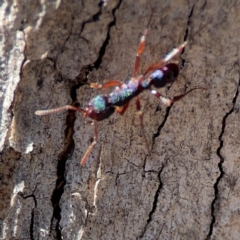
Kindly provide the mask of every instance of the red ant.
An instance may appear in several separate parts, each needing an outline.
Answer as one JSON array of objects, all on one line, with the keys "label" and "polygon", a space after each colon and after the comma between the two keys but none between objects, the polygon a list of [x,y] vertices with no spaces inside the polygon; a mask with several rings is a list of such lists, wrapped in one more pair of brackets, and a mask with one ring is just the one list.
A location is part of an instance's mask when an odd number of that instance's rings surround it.
[{"label": "red ant", "polygon": [[67,105],[58,108],[46,110],[39,110],[34,113],[37,115],[44,115],[59,112],[65,110],[74,110],[82,113],[84,117],[88,117],[94,120],[94,140],[88,148],[82,159],[80,164],[84,165],[91,151],[97,142],[98,136],[96,123],[109,117],[113,114],[115,110],[122,115],[126,111],[130,101],[136,96],[136,108],[139,113],[142,129],[143,127],[141,108],[139,94],[145,90],[150,90],[152,94],[161,100],[163,104],[169,106],[181,99],[193,90],[200,89],[205,90],[205,88],[194,88],[183,94],[176,96],[172,99],[162,96],[158,91],[150,89],[153,85],[156,88],[161,88],[165,86],[169,83],[173,83],[176,79],[179,73],[179,66],[174,63],[169,63],[169,61],[182,52],[187,43],[186,41],[184,42],[177,48],[172,49],[163,59],[149,67],[143,75],[137,76],[140,63],[140,58],[145,46],[145,42],[151,17],[150,18],[147,29],[144,32],[140,40],[136,57],[133,77],[126,83],[115,80],[109,81],[103,84],[94,83],[90,83],[90,87],[99,89],[111,87],[115,87],[111,93],[102,95],[98,95],[92,99],[91,99],[86,108],[82,109],[71,105]]}]

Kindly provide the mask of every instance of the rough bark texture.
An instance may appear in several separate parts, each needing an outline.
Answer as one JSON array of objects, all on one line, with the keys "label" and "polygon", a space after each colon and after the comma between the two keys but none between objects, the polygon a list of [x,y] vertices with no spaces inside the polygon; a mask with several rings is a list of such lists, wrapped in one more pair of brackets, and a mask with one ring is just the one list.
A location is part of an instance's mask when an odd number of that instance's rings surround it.
[{"label": "rough bark texture", "polygon": [[[238,93],[240,73],[239,59],[240,5],[236,0],[201,1],[193,0],[148,1],[108,0],[106,7],[93,0],[49,1],[9,1],[0,4],[1,57],[0,78],[1,100],[0,113],[0,148],[1,152],[0,179],[0,239],[7,239],[240,239],[240,215],[239,148],[240,140],[239,113],[240,105]],[[124,81],[131,77],[139,39],[149,20],[151,8],[155,9],[149,29],[146,48],[142,57],[140,73],[174,47],[188,39],[189,43],[177,61],[183,66],[177,81],[168,89],[160,89],[161,93],[172,97],[186,91],[195,86],[207,87],[206,91],[195,91],[170,107],[162,106],[157,99],[146,92],[141,95],[146,135],[152,148],[147,154],[144,138],[140,130],[134,100],[123,117],[116,114],[98,124],[99,140],[84,167],[80,166],[79,162],[93,139],[93,126],[86,124],[80,114],[65,112],[41,117],[34,115],[35,110],[52,108],[77,102],[83,107],[99,92],[88,87],[85,83],[96,82],[102,83],[108,79],[118,79]]]}]

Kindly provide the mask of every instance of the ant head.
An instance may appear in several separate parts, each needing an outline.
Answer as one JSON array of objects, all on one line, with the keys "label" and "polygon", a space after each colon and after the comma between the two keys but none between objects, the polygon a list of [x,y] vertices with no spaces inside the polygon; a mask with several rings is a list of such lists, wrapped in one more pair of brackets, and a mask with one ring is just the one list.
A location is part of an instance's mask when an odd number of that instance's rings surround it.
[{"label": "ant head", "polygon": [[165,79],[167,83],[171,83],[175,81],[174,80],[178,77],[179,71],[179,66],[177,64],[173,63],[169,63],[163,68],[163,72],[164,76],[163,76]]},{"label": "ant head", "polygon": [[155,70],[151,75],[152,80],[151,83],[154,87],[159,88],[163,87],[168,83],[173,83],[177,77],[179,73],[179,67],[177,64],[173,63],[169,63],[165,65],[165,66],[158,70]]}]

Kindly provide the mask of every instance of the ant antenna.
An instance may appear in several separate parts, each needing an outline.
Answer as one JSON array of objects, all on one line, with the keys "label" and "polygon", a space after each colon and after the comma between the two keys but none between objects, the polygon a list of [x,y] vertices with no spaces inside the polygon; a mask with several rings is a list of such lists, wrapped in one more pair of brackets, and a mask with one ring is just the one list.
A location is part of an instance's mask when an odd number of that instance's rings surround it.
[{"label": "ant antenna", "polygon": [[190,41],[193,42],[194,41],[194,37],[200,33],[200,31],[202,31],[206,26],[212,22],[212,20],[207,21],[204,25],[201,24],[199,29],[194,33],[192,34],[194,35],[190,36],[190,40],[186,41],[188,40],[185,41],[190,42]]},{"label": "ant antenna", "polygon": [[152,18],[154,12],[154,8],[152,6],[151,10],[151,14],[147,25],[147,29],[149,29],[149,28]]}]

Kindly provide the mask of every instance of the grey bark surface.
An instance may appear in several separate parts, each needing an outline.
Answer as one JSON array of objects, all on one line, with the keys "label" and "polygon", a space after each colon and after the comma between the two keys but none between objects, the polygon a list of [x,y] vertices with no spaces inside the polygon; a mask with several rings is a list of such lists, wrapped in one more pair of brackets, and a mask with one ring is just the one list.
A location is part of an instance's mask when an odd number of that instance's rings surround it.
[{"label": "grey bark surface", "polygon": [[[239,59],[240,6],[237,0],[199,1],[172,0],[168,1],[141,1],[109,0],[106,6],[100,6],[98,1],[32,1],[18,2],[6,1],[0,4],[0,64],[0,148],[1,152],[0,177],[0,239],[240,239],[240,186],[239,177],[240,155],[239,151],[240,137],[239,117],[240,101],[238,96],[240,72]],[[116,114],[98,124],[99,140],[83,167],[78,163],[93,140],[93,125],[85,124],[85,120],[80,114],[69,111],[40,117],[33,114],[36,110],[53,108],[76,102],[83,108],[96,94],[112,91],[108,89],[103,91],[91,89],[86,83],[103,82],[113,79],[125,81],[132,76],[135,57],[140,37],[148,23],[152,7],[154,11],[147,38],[146,48],[141,59],[140,74],[174,47],[188,39],[188,44],[181,56],[176,59],[183,67],[176,82],[169,88],[159,90],[162,94],[172,97],[183,93],[196,86],[206,87],[206,91],[196,90],[170,107],[166,107],[147,91],[140,95],[146,136],[151,146],[150,152],[147,151],[133,100],[123,117]]]}]

